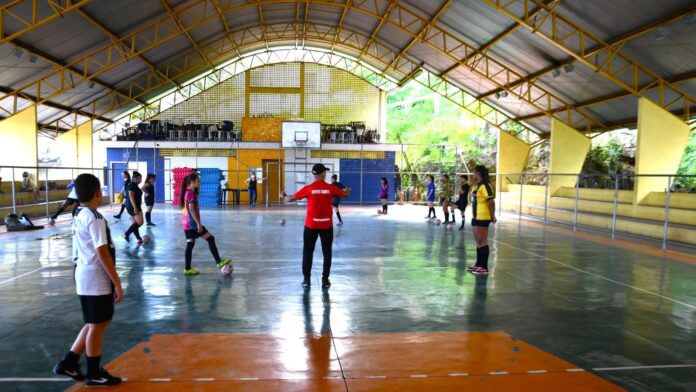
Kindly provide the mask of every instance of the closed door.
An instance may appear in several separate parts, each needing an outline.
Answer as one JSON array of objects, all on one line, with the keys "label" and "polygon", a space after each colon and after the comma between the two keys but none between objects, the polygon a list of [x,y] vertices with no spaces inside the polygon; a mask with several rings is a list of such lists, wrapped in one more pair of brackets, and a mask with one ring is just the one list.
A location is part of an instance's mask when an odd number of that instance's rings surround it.
[{"label": "closed door", "polygon": [[264,197],[267,189],[268,201],[272,203],[280,203],[280,193],[284,188],[284,163],[276,161],[264,161],[263,165],[266,170],[265,176],[266,178],[263,185]]}]

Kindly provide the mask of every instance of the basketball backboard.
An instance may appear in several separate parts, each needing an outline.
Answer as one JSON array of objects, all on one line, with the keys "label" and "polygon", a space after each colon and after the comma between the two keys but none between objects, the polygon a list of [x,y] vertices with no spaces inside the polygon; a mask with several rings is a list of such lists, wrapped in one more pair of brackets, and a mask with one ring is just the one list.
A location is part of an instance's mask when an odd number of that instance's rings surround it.
[{"label": "basketball backboard", "polygon": [[317,122],[282,122],[282,148],[321,148],[321,125]]}]

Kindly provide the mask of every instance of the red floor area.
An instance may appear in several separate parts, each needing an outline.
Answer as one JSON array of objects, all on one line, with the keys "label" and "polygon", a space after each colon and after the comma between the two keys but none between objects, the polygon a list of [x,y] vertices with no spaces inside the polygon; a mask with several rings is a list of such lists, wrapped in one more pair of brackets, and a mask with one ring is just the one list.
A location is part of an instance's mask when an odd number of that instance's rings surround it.
[{"label": "red floor area", "polygon": [[[474,388],[480,391],[618,391],[622,389],[567,362],[501,332],[445,332],[441,333],[380,333],[331,338],[327,335],[311,335],[303,337],[280,337],[262,334],[208,334],[154,335],[149,342],[140,343],[107,366],[111,373],[128,379],[118,390],[173,390],[301,391],[373,391],[456,391]],[[70,390],[82,389],[79,383]]]}]

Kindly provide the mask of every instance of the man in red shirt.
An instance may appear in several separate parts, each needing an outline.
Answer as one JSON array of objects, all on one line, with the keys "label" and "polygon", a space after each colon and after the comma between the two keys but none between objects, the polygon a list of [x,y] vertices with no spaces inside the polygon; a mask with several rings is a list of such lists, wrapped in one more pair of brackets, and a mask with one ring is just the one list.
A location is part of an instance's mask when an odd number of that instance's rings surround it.
[{"label": "man in red shirt", "polygon": [[304,233],[303,262],[302,266],[304,278],[302,286],[306,288],[311,285],[310,277],[313,260],[313,254],[318,236],[321,240],[322,251],[324,259],[322,281],[322,288],[329,288],[331,284],[329,278],[332,259],[333,225],[332,218],[332,197],[348,197],[352,188],[341,189],[326,182],[326,173],[328,169],[322,164],[315,164],[312,169],[312,173],[315,177],[315,181],[299,190],[295,195],[288,196],[284,191],[282,196],[286,201],[290,202],[307,198],[308,202]]}]

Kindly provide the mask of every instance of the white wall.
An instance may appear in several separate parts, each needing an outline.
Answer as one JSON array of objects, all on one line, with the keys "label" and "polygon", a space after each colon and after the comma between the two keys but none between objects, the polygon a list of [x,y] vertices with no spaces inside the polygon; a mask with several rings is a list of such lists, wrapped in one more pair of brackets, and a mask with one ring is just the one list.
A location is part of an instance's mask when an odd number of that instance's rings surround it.
[{"label": "white wall", "polygon": [[340,159],[310,159],[311,151],[307,151],[308,159],[297,159],[295,155],[296,149],[286,149],[285,156],[285,189],[288,194],[294,194],[302,187],[313,182],[313,176],[311,173],[312,166],[317,163],[323,164],[331,169],[327,176],[327,181],[330,182],[330,175],[340,172]]}]

